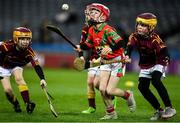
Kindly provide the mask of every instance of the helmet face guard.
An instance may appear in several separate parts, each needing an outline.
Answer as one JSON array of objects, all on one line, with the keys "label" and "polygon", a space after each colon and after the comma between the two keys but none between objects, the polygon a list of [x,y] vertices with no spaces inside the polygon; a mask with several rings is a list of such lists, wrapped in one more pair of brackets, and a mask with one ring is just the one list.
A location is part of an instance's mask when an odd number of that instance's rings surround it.
[{"label": "helmet face guard", "polygon": [[23,45],[22,40],[26,40],[26,42],[28,43],[28,47],[30,45],[32,37],[32,33],[30,29],[23,27],[17,27],[19,28],[15,28],[13,32],[13,41],[16,42],[14,43],[18,45],[18,47],[23,49],[27,47],[25,45],[26,43],[24,44]]},{"label": "helmet face guard", "polygon": [[137,30],[137,25],[140,25],[138,24],[145,26],[147,26],[149,31],[148,34],[151,34],[154,30],[157,24],[157,19],[155,15],[151,13],[143,13],[139,15],[138,15],[136,19],[136,32]]},{"label": "helmet face guard", "polygon": [[90,24],[88,22],[90,19],[90,9],[89,11],[90,7],[89,9],[90,5],[87,5],[85,11],[84,10],[85,16],[85,23],[88,24]]},{"label": "helmet face guard", "polygon": [[[101,4],[97,3],[93,3],[87,6],[85,11],[85,15],[87,15],[88,21],[90,21],[98,23],[104,22],[108,20],[110,15],[110,11],[109,8],[108,8],[105,6]],[[92,15],[90,15],[92,10],[96,10],[100,12],[100,17],[99,15],[98,19],[95,19],[90,16]]]}]

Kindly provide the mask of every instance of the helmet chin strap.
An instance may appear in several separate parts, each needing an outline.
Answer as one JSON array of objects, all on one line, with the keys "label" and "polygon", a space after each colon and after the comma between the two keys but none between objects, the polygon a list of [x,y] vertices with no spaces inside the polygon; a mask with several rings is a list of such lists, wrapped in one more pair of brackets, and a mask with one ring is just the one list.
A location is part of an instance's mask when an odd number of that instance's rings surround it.
[{"label": "helmet chin strap", "polygon": [[25,47],[21,47],[20,44],[16,44],[16,49],[19,51],[23,51],[27,49],[28,47],[29,46]]},{"label": "helmet chin strap", "polygon": [[16,45],[16,50],[21,51],[25,49],[22,48],[18,45]]},{"label": "helmet chin strap", "polygon": [[136,30],[136,32],[140,37],[145,38],[149,38],[151,36],[152,32],[149,32],[145,34],[139,34]]},{"label": "helmet chin strap", "polygon": [[94,25],[102,23],[103,22],[99,22],[92,20],[94,19],[90,19],[88,22],[89,25]]}]

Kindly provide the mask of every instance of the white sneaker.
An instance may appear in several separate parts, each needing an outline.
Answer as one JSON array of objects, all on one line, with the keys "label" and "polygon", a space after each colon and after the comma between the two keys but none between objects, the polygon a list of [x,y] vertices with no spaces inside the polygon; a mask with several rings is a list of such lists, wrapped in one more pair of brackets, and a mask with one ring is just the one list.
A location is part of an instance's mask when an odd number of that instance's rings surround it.
[{"label": "white sneaker", "polygon": [[157,110],[154,114],[150,119],[152,121],[154,121],[160,119],[165,112],[163,111],[165,110],[159,111],[161,110]]},{"label": "white sneaker", "polygon": [[134,112],[136,109],[136,103],[134,97],[133,92],[132,92],[129,90],[125,91],[131,94],[130,95],[127,100],[127,104],[130,110],[130,112]]},{"label": "white sneaker", "polygon": [[165,110],[165,112],[162,116],[162,118],[166,118],[164,119],[169,118],[170,118],[174,116],[175,114],[176,116],[176,110],[175,109],[170,107],[166,107]]},{"label": "white sneaker", "polygon": [[111,113],[106,113],[106,115],[99,119],[102,120],[106,120],[113,119],[117,119],[118,117],[116,112],[115,111]]}]

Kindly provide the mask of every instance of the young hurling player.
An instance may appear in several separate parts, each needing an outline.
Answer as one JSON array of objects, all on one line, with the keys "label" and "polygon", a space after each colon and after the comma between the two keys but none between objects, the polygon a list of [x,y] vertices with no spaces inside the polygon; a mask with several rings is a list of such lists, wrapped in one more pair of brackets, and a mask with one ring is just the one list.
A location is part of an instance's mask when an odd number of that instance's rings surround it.
[{"label": "young hurling player", "polygon": [[[94,68],[90,68],[88,69],[87,84],[87,90],[88,104],[89,106],[87,110],[82,111],[82,113],[87,114],[94,113],[96,111],[95,96],[94,82],[94,81],[98,81],[99,76],[98,73],[99,73],[98,71],[98,67],[92,67]],[[82,30],[81,37],[80,45],[84,43],[86,41],[87,37],[88,31],[91,25],[89,24],[91,23],[88,23],[89,18],[88,11],[88,7],[87,5],[85,12],[85,21],[86,21],[85,25]],[[85,61],[86,61],[86,63],[93,59],[96,59],[100,56],[95,52],[93,51],[95,50],[87,50],[86,53],[87,57]],[[83,55],[81,55],[80,58],[84,59]]]},{"label": "young hurling player", "polygon": [[[88,104],[89,106],[87,110],[82,111],[82,113],[87,114],[93,113],[96,111],[95,96],[94,82],[96,86],[97,84],[95,83],[98,83],[99,79],[99,67],[92,67],[94,68],[89,68],[88,71],[87,84],[87,88]],[[89,6],[91,6],[91,4],[89,5],[87,5],[85,11],[85,25],[82,30],[81,37],[80,45],[84,43],[86,40],[88,35],[88,31],[91,25],[91,23],[89,15]],[[100,56],[96,53],[96,49],[92,49],[90,50],[86,50],[86,63],[88,63],[90,61],[97,60]],[[113,104],[115,108],[116,106],[116,97],[115,99],[113,95],[112,99],[113,97]],[[80,54],[80,58],[84,59],[83,54]]]},{"label": "young hurling player", "polygon": [[[162,117],[163,118],[169,118],[175,115],[177,111],[173,108],[167,91],[161,80],[161,78],[165,76],[165,71],[166,67],[169,63],[170,58],[168,52],[167,47],[165,44],[158,35],[154,31],[155,26],[156,27],[157,23],[157,19],[155,15],[151,13],[143,13],[139,15],[138,15],[136,19],[136,28],[135,32],[130,35],[129,40],[127,47],[127,52],[126,56],[127,60],[129,58],[134,46],[138,50],[140,58],[139,63],[139,65],[141,69],[139,75],[139,83],[138,88],[144,97],[152,106],[156,111],[152,117],[151,116],[150,120],[156,120]],[[165,106],[165,111],[161,108],[160,104],[155,96],[151,91],[149,88],[150,84],[150,80],[152,84],[155,87],[163,102]]]},{"label": "young hurling player", "polygon": [[43,71],[39,64],[38,59],[35,53],[30,46],[32,37],[32,33],[30,29],[22,27],[19,27],[14,29],[13,34],[13,38],[12,40],[4,41],[3,42],[0,46],[0,74],[2,85],[6,94],[7,98],[9,101],[14,107],[13,107],[15,112],[20,112],[22,111],[20,107],[19,103],[16,97],[14,96],[10,82],[10,76],[13,75],[17,84],[22,97],[24,102],[26,105],[26,109],[27,113],[32,113],[35,107],[35,103],[31,102],[29,95],[28,87],[23,77],[23,68],[27,63],[31,62],[31,63],[38,75],[41,80],[40,81],[40,85],[42,86],[46,86],[45,78],[43,72]]},{"label": "young hurling player", "polygon": [[[105,6],[101,4],[97,3],[94,3],[89,6],[89,12],[90,20],[92,25],[89,29],[88,34],[88,36],[85,42],[81,45],[77,45],[79,51],[90,48],[91,49],[95,49],[97,54],[98,53],[101,57],[101,59],[110,60],[119,60],[124,58],[124,52],[122,48],[124,44],[124,42],[120,36],[117,33],[113,27],[109,26],[106,22],[108,20],[110,13],[109,9]],[[96,85],[94,86],[98,86],[99,89],[103,98],[106,108],[106,115],[100,119],[103,119],[101,120],[108,119],[117,119],[117,114],[113,106],[111,96],[116,96],[124,98],[127,102],[128,105],[131,111],[135,111],[135,99],[134,101],[133,93],[129,91],[125,91],[118,88],[117,89],[117,85],[120,79],[124,74],[125,65],[122,63],[112,63],[114,64],[102,65],[101,65],[99,69],[100,71],[100,82]]]}]

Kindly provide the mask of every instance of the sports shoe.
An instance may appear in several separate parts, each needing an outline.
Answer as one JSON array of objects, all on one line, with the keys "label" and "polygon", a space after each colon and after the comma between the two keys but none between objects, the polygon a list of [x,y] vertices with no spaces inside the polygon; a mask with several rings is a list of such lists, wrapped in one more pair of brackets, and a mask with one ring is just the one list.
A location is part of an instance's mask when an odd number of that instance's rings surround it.
[{"label": "sports shoe", "polygon": [[114,107],[115,110],[117,106],[117,98],[116,95],[112,101],[112,103]]},{"label": "sports shoe", "polygon": [[116,112],[115,111],[111,113],[106,113],[106,115],[99,119],[102,120],[106,120],[113,119],[117,119],[118,117]]},{"label": "sports shoe", "polygon": [[88,108],[88,109],[81,112],[81,113],[86,114],[90,114],[95,112],[97,110],[95,108],[91,107]]},{"label": "sports shoe", "polygon": [[129,90],[125,91],[131,94],[130,95],[127,100],[127,104],[130,110],[130,112],[134,112],[136,109],[136,103],[134,97],[133,92],[132,92]]},{"label": "sports shoe", "polygon": [[34,110],[35,107],[35,103],[31,102],[29,103],[27,103],[27,105],[26,109],[27,113],[31,114]]},{"label": "sports shoe", "polygon": [[176,116],[176,110],[175,109],[170,107],[166,107],[165,110],[165,112],[162,116],[162,118],[166,118],[164,119],[169,118],[170,118],[174,116],[175,114]]},{"label": "sports shoe", "polygon": [[18,113],[22,112],[22,111],[19,104],[15,104],[13,108],[14,108],[14,111]]},{"label": "sports shoe", "polygon": [[163,108],[162,110],[157,110],[154,114],[150,119],[152,121],[154,121],[160,119],[164,113],[164,112]]}]

